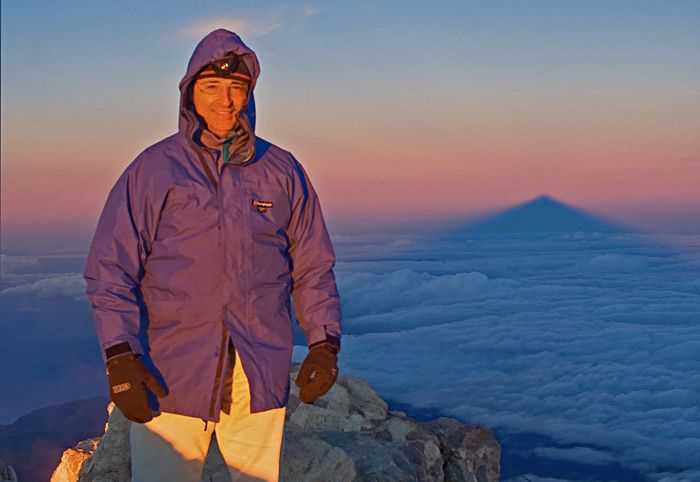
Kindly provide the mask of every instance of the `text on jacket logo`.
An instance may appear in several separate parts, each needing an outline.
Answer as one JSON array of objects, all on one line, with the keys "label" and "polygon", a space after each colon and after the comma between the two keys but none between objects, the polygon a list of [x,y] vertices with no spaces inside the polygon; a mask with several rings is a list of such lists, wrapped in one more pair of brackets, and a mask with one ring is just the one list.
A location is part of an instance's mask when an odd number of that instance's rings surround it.
[{"label": "text on jacket logo", "polygon": [[253,200],[251,204],[257,208],[259,212],[266,212],[267,208],[272,208],[273,206],[272,202]]}]

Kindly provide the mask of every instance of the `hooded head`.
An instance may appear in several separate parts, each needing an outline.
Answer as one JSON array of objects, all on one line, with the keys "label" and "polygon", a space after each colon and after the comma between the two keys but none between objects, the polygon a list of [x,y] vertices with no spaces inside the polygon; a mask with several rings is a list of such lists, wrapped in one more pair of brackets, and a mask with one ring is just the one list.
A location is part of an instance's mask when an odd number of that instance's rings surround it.
[{"label": "hooded head", "polygon": [[[260,71],[259,63],[254,52],[246,46],[237,34],[224,29],[219,29],[212,32],[202,39],[196,47],[190,59],[186,73],[179,84],[180,94],[179,131],[183,134],[196,140],[203,127],[201,119],[197,116],[193,102],[193,89],[195,81],[200,75],[231,75],[240,77],[240,73],[250,77],[250,85],[248,93],[248,101],[241,111],[238,116],[241,127],[249,134],[250,142],[254,142],[255,114],[255,107],[253,91]],[[232,55],[242,63],[232,72],[221,71],[221,61]],[[210,72],[213,62],[216,72]]]}]

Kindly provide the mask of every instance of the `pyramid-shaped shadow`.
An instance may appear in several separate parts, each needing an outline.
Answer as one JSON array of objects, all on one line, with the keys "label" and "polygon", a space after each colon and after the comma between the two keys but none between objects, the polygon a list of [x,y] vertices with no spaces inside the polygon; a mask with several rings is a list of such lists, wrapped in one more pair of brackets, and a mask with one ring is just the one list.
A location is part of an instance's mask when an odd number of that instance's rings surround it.
[{"label": "pyramid-shaped shadow", "polygon": [[593,232],[610,233],[633,232],[631,228],[602,218],[566,204],[548,196],[540,196],[530,201],[488,216],[466,225],[455,228],[454,233],[487,234],[498,234],[532,232]]}]

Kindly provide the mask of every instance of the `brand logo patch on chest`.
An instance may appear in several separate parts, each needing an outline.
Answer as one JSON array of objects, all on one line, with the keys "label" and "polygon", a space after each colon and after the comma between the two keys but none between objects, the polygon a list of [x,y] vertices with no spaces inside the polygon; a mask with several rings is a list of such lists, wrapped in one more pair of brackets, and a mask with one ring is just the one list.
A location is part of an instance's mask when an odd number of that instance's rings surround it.
[{"label": "brand logo patch on chest", "polygon": [[274,203],[266,201],[253,200],[252,203],[253,206],[256,207],[259,212],[266,212],[268,208],[272,208]]}]

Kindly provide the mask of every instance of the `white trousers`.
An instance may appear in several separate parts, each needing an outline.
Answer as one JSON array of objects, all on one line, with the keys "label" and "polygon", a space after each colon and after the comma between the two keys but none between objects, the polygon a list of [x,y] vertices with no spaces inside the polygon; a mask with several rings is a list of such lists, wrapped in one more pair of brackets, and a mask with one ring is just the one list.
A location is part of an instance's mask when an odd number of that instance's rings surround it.
[{"label": "white trousers", "polygon": [[206,426],[202,419],[163,412],[146,424],[132,423],[130,435],[132,474],[132,482],[200,482],[205,458],[214,432],[222,455],[233,481],[255,481],[278,482],[281,448],[286,407],[250,414],[250,394],[247,376],[244,371],[236,350],[231,389],[231,402],[230,413],[221,412],[219,423],[208,422]]}]

